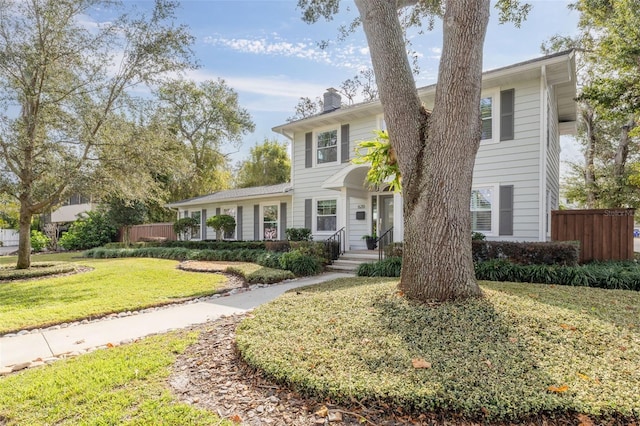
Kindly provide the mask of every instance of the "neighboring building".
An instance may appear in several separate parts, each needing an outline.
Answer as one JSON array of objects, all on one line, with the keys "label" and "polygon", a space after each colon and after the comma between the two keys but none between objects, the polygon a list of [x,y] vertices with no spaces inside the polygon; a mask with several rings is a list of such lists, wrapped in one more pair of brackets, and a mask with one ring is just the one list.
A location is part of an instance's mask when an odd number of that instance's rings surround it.
[{"label": "neighboring building", "polygon": [[95,206],[90,197],[78,194],[74,194],[66,200],[56,209],[51,212],[50,217],[46,217],[46,222],[49,222],[59,224],[65,224],[77,220],[82,214],[92,210]]},{"label": "neighboring building", "polygon": [[[286,227],[311,228],[315,240],[324,240],[344,228],[348,249],[362,249],[366,246],[361,236],[375,232],[379,235],[393,226],[394,241],[403,241],[402,196],[385,190],[370,190],[364,179],[369,166],[351,164],[357,143],[374,138],[373,129],[385,129],[381,103],[373,101],[346,107],[341,106],[340,97],[333,88],[325,93],[323,113],[272,128],[292,141],[292,183],[279,185],[224,191],[188,200],[172,203],[168,207],[176,208],[180,217],[187,215],[199,218],[203,225],[208,215],[227,213],[235,217],[238,225],[233,239],[284,239]],[[558,208],[560,135],[576,133],[576,89],[574,52],[567,51],[483,73],[482,102],[483,137],[475,162],[472,196],[470,202],[474,230],[484,233],[490,239],[530,241],[544,241],[550,237],[550,211]],[[419,89],[419,95],[428,109],[433,106],[435,89],[433,85]],[[211,228],[198,236],[203,239],[216,238]]]}]

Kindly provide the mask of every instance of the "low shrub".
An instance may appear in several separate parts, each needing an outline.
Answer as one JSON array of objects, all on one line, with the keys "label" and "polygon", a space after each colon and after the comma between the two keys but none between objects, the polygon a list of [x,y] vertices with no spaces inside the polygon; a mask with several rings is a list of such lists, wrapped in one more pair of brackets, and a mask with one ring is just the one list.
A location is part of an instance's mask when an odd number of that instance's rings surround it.
[{"label": "low shrub", "polygon": [[160,244],[161,247],[179,247],[191,249],[202,250],[206,249],[211,250],[230,250],[241,249],[262,250],[266,250],[265,242],[261,241],[219,241],[206,240],[202,241],[167,241]]},{"label": "low shrub", "polygon": [[289,241],[285,240],[279,240],[275,241],[265,241],[265,247],[267,251],[278,252],[286,252],[290,250],[290,245]]},{"label": "low shrub", "polygon": [[390,257],[378,262],[368,263],[364,263],[359,266],[356,272],[356,276],[383,277],[400,277],[402,264],[402,259],[399,257]]},{"label": "low shrub", "polygon": [[117,230],[104,212],[98,211],[90,211],[84,216],[80,218],[71,224],[69,230],[62,235],[58,242],[60,246],[68,250],[84,250],[102,246],[112,241],[116,236]]},{"label": "low shrub", "polygon": [[471,237],[472,241],[482,241],[486,240],[486,236],[483,233],[479,232],[473,231]]},{"label": "low shrub", "polygon": [[48,246],[51,241],[52,240],[42,232],[37,230],[31,230],[31,235],[30,239],[31,247],[34,252],[40,252],[44,250]]},{"label": "low shrub", "polygon": [[280,258],[282,257],[282,253],[272,252],[268,251],[259,254],[256,260],[256,263],[262,266],[270,268],[281,269]]},{"label": "low shrub", "polygon": [[501,241],[477,241],[472,241],[472,249],[474,262],[481,262],[496,259],[507,259],[513,263],[525,265],[577,265],[579,258],[579,244],[576,242],[523,242]]},{"label": "low shrub", "polygon": [[307,228],[287,228],[285,231],[288,240],[297,242],[302,241],[311,241],[313,238],[311,229]]},{"label": "low shrub", "polygon": [[321,261],[316,257],[305,254],[297,250],[293,250],[286,253],[283,253],[280,259],[280,265],[282,269],[288,270],[299,276],[306,276],[315,275],[321,272],[322,268]]}]

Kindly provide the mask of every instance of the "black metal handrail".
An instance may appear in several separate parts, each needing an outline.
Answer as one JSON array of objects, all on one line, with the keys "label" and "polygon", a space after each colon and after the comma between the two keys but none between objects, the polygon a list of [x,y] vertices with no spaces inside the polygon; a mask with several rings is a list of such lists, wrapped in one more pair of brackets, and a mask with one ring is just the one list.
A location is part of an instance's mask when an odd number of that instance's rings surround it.
[{"label": "black metal handrail", "polygon": [[378,248],[379,261],[383,260],[385,256],[384,253],[384,247],[385,247],[393,242],[393,226],[384,232],[381,236],[376,239],[376,243]]},{"label": "black metal handrail", "polygon": [[331,236],[325,240],[325,245],[327,248],[329,254],[329,258],[333,261],[338,259],[340,255],[344,254],[346,250],[346,235],[345,226],[337,231]]}]

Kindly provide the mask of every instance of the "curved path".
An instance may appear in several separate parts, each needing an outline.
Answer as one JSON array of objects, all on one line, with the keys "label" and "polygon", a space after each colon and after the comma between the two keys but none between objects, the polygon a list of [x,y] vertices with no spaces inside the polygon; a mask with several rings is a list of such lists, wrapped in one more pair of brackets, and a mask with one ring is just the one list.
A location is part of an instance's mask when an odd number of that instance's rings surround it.
[{"label": "curved path", "polygon": [[338,273],[325,273],[317,276],[301,278],[216,298],[205,298],[195,302],[170,306],[133,315],[121,317],[117,316],[104,320],[62,328],[50,328],[36,332],[0,337],[0,374],[4,374],[58,359],[81,354],[94,349],[129,342],[145,336],[182,328],[216,319],[222,316],[245,312],[274,299],[288,290],[299,287],[316,284],[333,279],[354,276],[350,274]]}]

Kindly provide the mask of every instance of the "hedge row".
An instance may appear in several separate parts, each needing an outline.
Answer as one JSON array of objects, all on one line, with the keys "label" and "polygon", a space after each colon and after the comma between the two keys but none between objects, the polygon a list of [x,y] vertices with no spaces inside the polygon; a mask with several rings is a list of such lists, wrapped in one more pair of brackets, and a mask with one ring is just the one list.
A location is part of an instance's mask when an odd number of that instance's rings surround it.
[{"label": "hedge row", "polygon": [[[516,264],[527,265],[567,265],[574,266],[578,264],[579,258],[579,242],[523,242],[472,240],[472,253],[474,262],[482,262],[494,259],[504,259]],[[385,247],[385,253],[387,257],[402,257],[403,251],[402,243],[393,243]]]},{"label": "hedge row", "polygon": [[271,252],[263,250],[247,249],[223,250],[192,250],[180,247],[169,248],[161,247],[144,247],[135,249],[117,249],[95,248],[84,252],[82,256],[90,258],[114,258],[137,257],[169,259],[182,261],[186,260],[250,262],[271,268],[288,270],[299,276],[314,275],[322,271],[322,261],[316,257],[297,250],[284,253]]},{"label": "hedge row", "polygon": [[[577,266],[549,265],[523,265],[515,264],[503,259],[495,259],[487,261],[474,263],[476,276],[478,280],[534,283],[592,287],[608,289],[619,289],[640,291],[640,267],[634,262],[610,262],[594,263]],[[357,269],[357,276],[372,276],[399,277],[401,268],[401,258],[396,257],[386,259],[380,262],[363,264]]]}]

